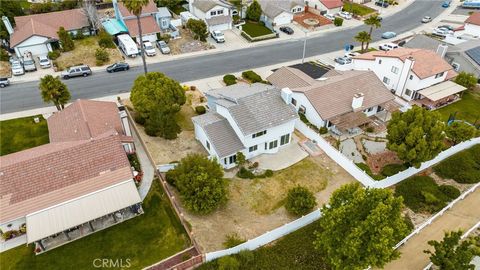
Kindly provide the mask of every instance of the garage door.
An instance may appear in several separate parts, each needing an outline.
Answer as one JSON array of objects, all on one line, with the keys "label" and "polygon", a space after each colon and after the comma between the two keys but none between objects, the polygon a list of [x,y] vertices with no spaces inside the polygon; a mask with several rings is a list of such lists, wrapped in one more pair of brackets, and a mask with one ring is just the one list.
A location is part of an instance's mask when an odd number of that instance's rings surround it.
[{"label": "garage door", "polygon": [[223,24],[216,25],[210,26],[209,27],[209,31],[219,30],[220,31],[228,30],[229,28],[229,24],[227,23]]},{"label": "garage door", "polygon": [[46,44],[37,44],[39,45],[34,45],[23,47],[19,47],[19,51],[21,55],[25,55],[23,54],[28,51],[32,53],[32,55],[37,56],[41,55],[45,55],[49,52]]},{"label": "garage door", "polygon": [[276,26],[281,25],[288,24],[292,22],[293,16],[291,14],[284,12],[282,13],[276,17],[274,21]]}]

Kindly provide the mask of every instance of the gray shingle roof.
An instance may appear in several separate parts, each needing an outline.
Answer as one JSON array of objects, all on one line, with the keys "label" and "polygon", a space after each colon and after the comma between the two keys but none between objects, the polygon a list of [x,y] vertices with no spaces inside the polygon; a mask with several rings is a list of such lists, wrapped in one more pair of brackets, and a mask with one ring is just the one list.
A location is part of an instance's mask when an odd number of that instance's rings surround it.
[{"label": "gray shingle roof", "polygon": [[297,0],[278,0],[274,1],[268,0],[264,0],[259,2],[261,6],[263,12],[268,18],[273,19],[277,16],[283,12],[293,13],[290,10],[294,7],[298,5],[304,5],[303,1]]},{"label": "gray shingle roof", "polygon": [[267,77],[267,80],[276,86],[280,88],[284,88],[286,87],[291,88],[306,87],[311,85],[315,83],[315,80],[306,74],[299,70],[294,68],[286,67],[282,67]]},{"label": "gray shingle roof", "polygon": [[218,5],[226,7],[230,7],[227,4],[219,1],[211,0],[196,0],[193,2],[193,6],[199,9],[204,12],[207,12],[213,8]]},{"label": "gray shingle roof", "polygon": [[210,26],[220,25],[223,24],[230,23],[232,22],[232,18],[230,16],[226,15],[224,16],[216,16],[209,19],[206,19],[206,21],[209,27]]},{"label": "gray shingle roof", "polygon": [[437,51],[438,46],[442,44],[442,42],[435,39],[429,37],[425,35],[421,34],[422,35],[415,35],[411,40],[406,43],[404,47],[410,48],[425,49],[431,50],[435,52]]},{"label": "gray shingle roof", "polygon": [[235,101],[240,98],[245,97],[257,93],[270,89],[274,89],[274,86],[260,83],[255,83],[250,85],[243,83],[238,83],[233,85],[224,87],[223,88],[213,89],[205,93],[207,96],[211,96],[217,98],[224,98],[230,100]]}]

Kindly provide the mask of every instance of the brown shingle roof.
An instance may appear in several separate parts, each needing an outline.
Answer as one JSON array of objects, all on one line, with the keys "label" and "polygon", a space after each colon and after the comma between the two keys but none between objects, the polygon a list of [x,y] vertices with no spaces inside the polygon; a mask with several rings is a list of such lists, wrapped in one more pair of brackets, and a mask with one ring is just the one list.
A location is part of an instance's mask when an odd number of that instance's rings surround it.
[{"label": "brown shingle roof", "polygon": [[470,16],[465,22],[466,23],[477,25],[479,25],[480,27],[480,12],[476,12],[471,15]]},{"label": "brown shingle roof", "polygon": [[[147,17],[141,17],[140,20],[143,35],[161,32],[161,31],[157,23],[154,18],[155,17],[149,16],[145,16]],[[127,19],[124,21],[128,30],[130,35],[134,37],[139,35],[139,31],[137,21],[136,19]]]},{"label": "brown shingle roof", "polygon": [[50,117],[48,119],[49,134],[50,142],[59,142],[81,140],[87,140],[101,135],[113,130],[119,134],[124,135],[123,127],[119,115],[118,108],[114,102],[108,102],[88,100],[77,100],[62,111],[57,113]]},{"label": "brown shingle roof", "polygon": [[421,79],[429,77],[439,73],[448,71],[454,69],[444,59],[434,52],[429,50],[423,49],[398,48],[393,50],[387,51],[374,51],[366,53],[353,57],[354,59],[371,60],[375,60],[376,57],[390,57],[397,58],[404,62],[408,57],[412,57],[415,61],[412,71]]},{"label": "brown shingle roof", "polygon": [[132,175],[130,165],[118,136],[109,136],[98,139],[63,143],[53,143],[37,147],[0,157],[0,219],[0,223],[7,222],[45,208],[113,185],[131,179]]},{"label": "brown shingle roof", "polygon": [[[158,9],[156,5],[153,0],[150,0],[148,4],[144,7],[143,6],[141,14],[146,14],[158,12]],[[136,16],[130,12],[124,5],[122,2],[118,2],[118,6],[119,10],[123,17],[125,17]]]},{"label": "brown shingle roof", "polygon": [[297,69],[288,67],[282,67],[267,77],[267,81],[271,82],[274,85],[280,88],[284,88],[287,87],[292,89],[294,88],[305,87],[310,86],[315,83],[315,80],[303,72]]},{"label": "brown shingle roof", "polygon": [[57,31],[58,31],[60,27],[64,27],[67,31],[79,29],[89,26],[89,21],[82,9],[71,9],[62,11],[39,14],[24,16],[14,17],[16,25],[14,32],[10,37],[10,46],[13,47],[17,45],[33,35],[43,36],[49,38],[58,39]]}]

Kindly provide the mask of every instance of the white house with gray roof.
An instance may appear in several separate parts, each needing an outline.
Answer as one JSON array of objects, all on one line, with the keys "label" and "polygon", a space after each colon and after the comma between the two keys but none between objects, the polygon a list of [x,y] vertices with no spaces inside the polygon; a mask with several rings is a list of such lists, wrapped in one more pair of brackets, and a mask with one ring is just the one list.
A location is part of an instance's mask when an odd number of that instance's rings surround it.
[{"label": "white house with gray roof", "polygon": [[222,31],[232,29],[232,14],[233,6],[228,3],[228,2],[216,0],[189,0],[189,11],[195,16],[200,19],[205,21],[207,25],[209,31],[217,30]]},{"label": "white house with gray roof", "polygon": [[294,107],[290,104],[285,93],[273,86],[259,83],[249,85],[239,84],[212,90],[206,93],[210,111],[203,115],[197,116],[192,118],[195,130],[195,137],[207,150],[211,157],[215,157],[225,169],[235,167],[236,153],[241,152],[249,159],[264,153],[274,154],[282,147],[290,143],[294,129],[295,121],[298,117]]}]

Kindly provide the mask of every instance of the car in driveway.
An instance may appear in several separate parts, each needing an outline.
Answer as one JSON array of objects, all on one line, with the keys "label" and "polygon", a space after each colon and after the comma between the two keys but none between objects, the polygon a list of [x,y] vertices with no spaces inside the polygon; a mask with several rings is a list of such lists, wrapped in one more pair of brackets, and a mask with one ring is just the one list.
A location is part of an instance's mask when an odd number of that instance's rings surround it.
[{"label": "car in driveway", "polygon": [[397,44],[393,43],[384,43],[379,46],[379,49],[385,51],[389,51],[395,49],[400,47]]},{"label": "car in driveway", "polygon": [[389,2],[385,0],[378,0],[375,2],[375,6],[376,4],[377,6],[387,8],[389,6]]},{"label": "car in driveway", "polygon": [[23,60],[23,67],[25,71],[36,71],[37,69],[36,64],[35,66],[35,61],[30,57],[24,57]]},{"label": "car in driveway", "polygon": [[51,62],[46,55],[42,55],[44,56],[39,56],[38,59],[39,64],[41,68],[47,68],[51,67]]},{"label": "car in driveway", "polygon": [[107,72],[111,73],[119,71],[124,71],[129,70],[129,64],[124,62],[118,62],[111,65],[106,68]]},{"label": "car in driveway", "polygon": [[331,21],[334,21],[335,17],[335,15],[333,14],[328,13],[322,16],[324,16],[324,17]]},{"label": "car in driveway", "polygon": [[157,42],[157,46],[162,54],[169,54],[171,51],[169,47],[165,41],[161,40],[160,40],[158,41]]},{"label": "car in driveway", "polygon": [[4,77],[0,78],[0,88],[3,88],[10,85],[9,79],[7,78],[2,78]]},{"label": "car in driveway", "polygon": [[19,60],[13,60],[11,66],[11,70],[13,75],[17,76],[25,74],[25,71],[22,64]]},{"label": "car in driveway", "polygon": [[444,28],[449,30],[452,31],[455,29],[453,26],[449,25],[441,25],[436,28]]},{"label": "car in driveway", "polygon": [[344,11],[340,12],[339,11],[338,15],[343,18],[347,20],[353,19],[352,18],[352,17],[351,13]]},{"label": "car in driveway", "polygon": [[213,39],[218,43],[223,43],[225,42],[225,38],[223,33],[221,31],[217,30],[212,30],[210,34]]},{"label": "car in driveway", "polygon": [[356,52],[346,52],[344,56],[348,58],[352,58],[352,57],[360,55],[362,53]]},{"label": "car in driveway", "polygon": [[334,59],[335,62],[341,65],[350,64],[352,61],[352,59],[348,57],[344,56],[342,57],[338,57]]},{"label": "car in driveway", "polygon": [[423,23],[427,23],[432,21],[432,18],[429,16],[424,16],[421,21]]},{"label": "car in driveway", "polygon": [[432,34],[438,36],[442,37],[446,37],[448,35],[453,34],[453,31],[446,28],[444,28],[438,27],[440,28],[436,28],[432,30]]},{"label": "car in driveway", "polygon": [[381,37],[384,39],[388,39],[396,37],[397,34],[395,32],[387,31],[389,32],[384,32]]},{"label": "car in driveway", "polygon": [[65,79],[69,79],[73,77],[77,77],[81,76],[85,77],[92,74],[92,72],[88,65],[81,65],[77,66],[74,66],[69,68],[61,73],[61,77]]},{"label": "car in driveway", "polygon": [[287,26],[283,26],[279,28],[280,30],[281,31],[289,35],[291,35],[295,32],[294,31],[291,27]]},{"label": "car in driveway", "polygon": [[143,47],[146,55],[149,56],[155,56],[156,54],[156,53],[155,49],[150,41],[147,41],[143,42]]}]

